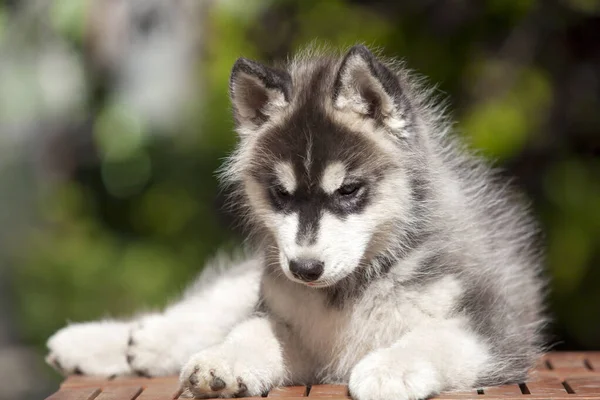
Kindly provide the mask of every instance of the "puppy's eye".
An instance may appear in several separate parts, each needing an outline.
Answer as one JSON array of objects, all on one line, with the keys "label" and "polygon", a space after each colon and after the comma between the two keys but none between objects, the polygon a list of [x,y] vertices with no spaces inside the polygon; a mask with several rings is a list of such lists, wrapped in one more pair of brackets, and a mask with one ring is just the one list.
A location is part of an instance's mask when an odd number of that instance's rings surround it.
[{"label": "puppy's eye", "polygon": [[350,197],[356,195],[359,191],[361,187],[361,183],[348,183],[350,184],[345,184],[340,187],[337,191],[338,194],[344,197]]},{"label": "puppy's eye", "polygon": [[285,188],[279,185],[276,185],[272,190],[275,196],[282,200],[288,199],[291,195]]}]

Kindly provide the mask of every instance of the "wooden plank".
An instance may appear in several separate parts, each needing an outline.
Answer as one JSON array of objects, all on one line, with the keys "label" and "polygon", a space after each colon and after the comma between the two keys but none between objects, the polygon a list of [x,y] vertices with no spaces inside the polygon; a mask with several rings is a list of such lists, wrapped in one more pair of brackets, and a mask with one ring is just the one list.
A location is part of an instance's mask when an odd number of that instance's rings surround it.
[{"label": "wooden plank", "polygon": [[581,378],[576,378],[568,379],[566,382],[567,387],[572,389],[575,394],[589,396],[600,397],[600,375],[595,377]]},{"label": "wooden plank", "polygon": [[117,377],[113,379],[108,381],[109,386],[111,383],[122,385],[139,385],[143,386],[151,384],[179,384],[179,378],[175,376],[157,377],[150,378],[146,377],[130,377],[124,376],[122,377]]},{"label": "wooden plank", "polygon": [[59,391],[48,397],[46,400],[92,400],[97,397],[101,390],[98,388],[69,388],[67,389],[63,389]]},{"label": "wooden plank", "polygon": [[338,398],[349,398],[348,390],[347,386],[341,385],[313,385],[310,390],[308,397],[315,397]]},{"label": "wooden plank", "polygon": [[61,385],[61,388],[94,387],[104,388],[108,387],[129,386],[139,386],[144,387],[151,384],[173,384],[178,385],[178,377],[168,376],[170,377],[158,377],[154,378],[123,376],[125,377],[117,377],[113,379],[103,379],[94,377],[78,376],[68,377]]},{"label": "wooden plank", "polygon": [[121,386],[117,387],[113,387],[107,388],[100,393],[94,400],[133,400],[142,392],[143,388],[139,386]]},{"label": "wooden plank", "polygon": [[[188,391],[185,391],[182,393],[177,397],[175,399],[179,400],[180,399],[192,399],[194,398],[192,394]],[[265,398],[256,396],[254,397],[245,397],[237,398],[235,399],[254,400],[262,400]],[[289,400],[296,399],[300,399],[300,397],[287,397],[284,399]],[[134,399],[137,400],[137,399],[138,398]]]},{"label": "wooden plank", "polygon": [[109,380],[105,378],[101,378],[90,376],[74,375],[66,378],[60,386],[61,388],[88,387],[104,387]]},{"label": "wooden plank", "polygon": [[590,371],[585,364],[585,357],[584,353],[562,352],[564,353],[551,353],[545,356],[545,358],[550,365],[552,370],[560,370],[562,369],[569,370],[569,373],[585,372]]},{"label": "wooden plank", "polygon": [[156,384],[152,383],[146,386],[142,393],[135,400],[169,400],[177,398],[181,394],[179,384],[176,380],[177,383],[164,383]]},{"label": "wooden plank", "polygon": [[504,385],[506,386],[501,386],[485,388],[483,389],[484,393],[483,397],[493,397],[510,398],[514,398],[523,396],[522,392],[518,385]]},{"label": "wooden plank", "polygon": [[588,377],[597,375],[600,371],[594,370],[593,364],[596,360],[600,360],[600,356],[593,352],[585,353],[563,352],[565,353],[550,353],[542,357],[537,367],[530,374],[530,379],[538,379],[543,377],[550,378],[554,377],[563,380],[570,378]]},{"label": "wooden plank", "polygon": [[533,380],[526,382],[525,386],[526,386],[532,396],[538,397],[557,398],[563,398],[569,396],[569,393],[568,393],[560,380],[553,378],[543,378],[541,379]]},{"label": "wooden plank", "polygon": [[280,387],[272,389],[269,393],[267,397],[283,397],[287,398],[292,397],[306,397],[307,391],[307,387],[303,386],[292,386],[288,387]]},{"label": "wooden plank", "polygon": [[477,390],[471,390],[469,391],[465,391],[445,392],[433,397],[433,399],[440,400],[458,400],[477,399],[483,396],[478,394]]}]

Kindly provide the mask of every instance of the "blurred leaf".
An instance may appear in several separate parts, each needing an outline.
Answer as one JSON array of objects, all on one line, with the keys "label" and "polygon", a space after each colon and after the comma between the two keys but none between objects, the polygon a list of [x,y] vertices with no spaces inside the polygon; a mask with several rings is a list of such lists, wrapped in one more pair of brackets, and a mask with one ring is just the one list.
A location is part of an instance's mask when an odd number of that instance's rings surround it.
[{"label": "blurred leaf", "polygon": [[102,110],[95,125],[94,136],[96,143],[104,158],[110,160],[114,160],[125,159],[134,155],[139,152],[144,142],[144,130],[143,123],[139,117],[124,105],[120,104],[111,104],[110,106]]},{"label": "blurred leaf", "polygon": [[596,0],[563,0],[564,4],[565,3],[574,9],[584,13],[588,13],[593,14],[600,12],[600,1]]},{"label": "blurred leaf", "polygon": [[591,244],[590,239],[585,230],[576,225],[572,225],[567,223],[556,224],[549,233],[548,257],[551,262],[550,267],[555,282],[554,289],[559,293],[567,293],[576,290],[585,276],[587,271],[588,263],[591,253]]},{"label": "blurred leaf", "polygon": [[552,202],[552,208],[547,211],[546,219],[549,223],[548,242],[548,258],[551,270],[554,276],[554,286],[559,295],[577,291],[588,271],[592,257],[600,242],[600,215],[597,211],[600,203],[600,183],[597,179],[600,169],[598,164],[586,165],[578,160],[568,160],[556,165],[545,178],[544,184],[548,197]]},{"label": "blurred leaf", "polygon": [[503,159],[509,158],[522,149],[532,133],[538,130],[550,103],[552,93],[550,85],[546,77],[539,71],[532,68],[526,68],[515,72],[517,77],[513,86],[508,88],[503,87],[500,95],[483,99],[483,101],[475,105],[464,118],[462,124],[463,129],[470,138],[474,146],[492,158]]},{"label": "blurred leaf", "polygon": [[298,17],[300,24],[300,29],[293,46],[298,49],[317,39],[325,42],[335,48],[343,48],[360,42],[372,46],[379,44],[390,34],[390,28],[387,21],[377,14],[373,12],[368,8],[349,4],[343,1],[337,0],[322,1],[309,0],[296,3],[300,7]]},{"label": "blurred leaf", "polygon": [[486,4],[489,11],[496,15],[500,15],[506,17],[514,23],[529,13],[534,7],[539,0],[518,0],[514,1],[500,0],[487,0]]},{"label": "blurred leaf", "polygon": [[149,230],[154,234],[170,236],[179,233],[191,221],[198,212],[198,203],[184,188],[168,185],[156,185],[149,190],[145,195],[139,207],[137,207],[133,214],[134,223],[139,226]]},{"label": "blurred leaf", "polygon": [[87,10],[89,5],[88,0],[51,0],[52,4],[50,14],[50,18],[53,25],[56,30],[66,36],[78,42],[82,42],[87,16]]},{"label": "blurred leaf", "polygon": [[116,197],[128,197],[138,193],[150,179],[151,173],[151,162],[149,157],[143,150],[126,159],[114,160],[105,160],[102,164],[102,176],[105,186],[110,194]]}]

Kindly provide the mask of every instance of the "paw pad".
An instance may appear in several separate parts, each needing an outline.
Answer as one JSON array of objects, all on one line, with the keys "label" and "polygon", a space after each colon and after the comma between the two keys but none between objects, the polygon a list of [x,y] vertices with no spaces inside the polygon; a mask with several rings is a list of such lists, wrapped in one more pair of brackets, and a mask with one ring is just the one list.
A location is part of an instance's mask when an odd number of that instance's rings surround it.
[{"label": "paw pad", "polygon": [[209,386],[210,386],[211,390],[215,391],[219,391],[224,389],[226,386],[225,382],[220,378],[218,377],[213,377]]}]

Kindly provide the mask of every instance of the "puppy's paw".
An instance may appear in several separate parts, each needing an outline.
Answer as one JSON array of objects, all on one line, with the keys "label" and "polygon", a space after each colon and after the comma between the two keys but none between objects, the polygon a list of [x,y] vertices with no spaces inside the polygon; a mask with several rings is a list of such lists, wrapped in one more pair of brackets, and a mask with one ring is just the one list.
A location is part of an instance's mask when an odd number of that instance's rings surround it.
[{"label": "puppy's paw", "polygon": [[129,333],[126,355],[126,359],[132,371],[138,375],[151,377],[177,374],[181,369],[185,355],[179,354],[178,347],[186,346],[183,342],[190,339],[182,336],[183,328],[173,323],[164,315],[151,315],[143,319],[134,325]]},{"label": "puppy's paw", "polygon": [[392,357],[393,353],[383,348],[368,355],[356,365],[351,374],[349,381],[349,390],[354,400],[410,400],[425,399],[439,392],[443,387],[438,373],[432,364],[416,355],[403,358]]},{"label": "puppy's paw", "polygon": [[127,364],[125,355],[130,327],[129,323],[113,321],[100,321],[94,322],[73,324],[61,329],[48,340],[47,345],[49,351],[45,361],[63,375],[79,374],[106,377],[131,374],[131,370]]},{"label": "puppy's paw", "polygon": [[242,361],[235,358],[235,349],[229,348],[225,345],[210,348],[195,354],[183,368],[180,375],[180,381],[182,388],[196,398],[225,398],[259,396],[271,388],[268,384],[260,379],[255,368]]}]

